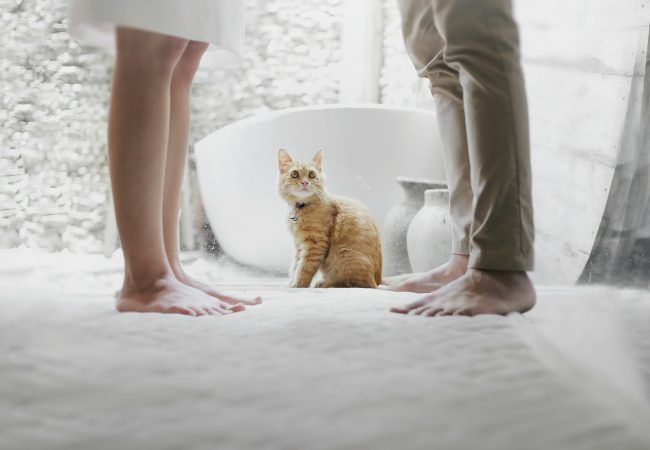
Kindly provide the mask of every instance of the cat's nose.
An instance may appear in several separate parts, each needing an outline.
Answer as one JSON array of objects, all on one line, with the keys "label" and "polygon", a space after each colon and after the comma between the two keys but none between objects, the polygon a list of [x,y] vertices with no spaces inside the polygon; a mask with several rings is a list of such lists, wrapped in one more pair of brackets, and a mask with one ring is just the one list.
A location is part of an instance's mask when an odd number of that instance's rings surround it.
[{"label": "cat's nose", "polygon": [[309,185],[309,182],[305,180],[303,180],[302,182],[301,180],[301,184],[304,188],[305,187]]}]

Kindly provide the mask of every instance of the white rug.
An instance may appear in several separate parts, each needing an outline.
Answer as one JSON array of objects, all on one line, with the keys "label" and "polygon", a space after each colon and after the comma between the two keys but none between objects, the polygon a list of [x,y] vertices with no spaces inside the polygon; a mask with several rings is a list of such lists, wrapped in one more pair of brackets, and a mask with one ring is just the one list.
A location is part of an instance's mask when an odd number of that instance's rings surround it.
[{"label": "white rug", "polygon": [[[288,290],[273,288],[274,280],[259,279],[264,304],[233,316],[196,318],[167,315],[116,314],[111,297],[119,282],[119,260],[70,255],[42,255],[26,251],[0,251],[0,450],[96,449],[492,449],[499,450],[598,449],[607,450],[650,449],[650,294],[595,288],[540,288],[538,307],[527,315],[439,318],[408,317],[388,313],[389,306],[406,302],[418,296],[367,290]],[[190,265],[192,270],[234,283],[256,283],[232,268],[219,268],[200,260]]]}]

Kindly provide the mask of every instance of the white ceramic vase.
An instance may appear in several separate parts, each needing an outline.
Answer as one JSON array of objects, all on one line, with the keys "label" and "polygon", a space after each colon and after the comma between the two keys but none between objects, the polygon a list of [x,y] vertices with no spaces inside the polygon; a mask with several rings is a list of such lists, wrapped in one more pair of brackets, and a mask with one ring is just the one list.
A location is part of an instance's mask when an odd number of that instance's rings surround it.
[{"label": "white ceramic vase", "polygon": [[437,189],[446,188],[446,184],[432,180],[402,177],[397,177],[396,181],[402,188],[404,192],[404,197],[402,202],[392,207],[388,213],[384,221],[382,240],[383,264],[383,275],[389,276],[412,272],[407,249],[407,231],[412,219],[422,207],[424,203],[424,192],[429,189]]},{"label": "white ceramic vase", "polygon": [[449,193],[447,189],[431,189],[424,192],[424,205],[416,214],[408,227],[407,238],[407,245],[410,264],[414,272],[424,272],[440,265],[448,261],[451,250],[451,231],[449,217]]}]

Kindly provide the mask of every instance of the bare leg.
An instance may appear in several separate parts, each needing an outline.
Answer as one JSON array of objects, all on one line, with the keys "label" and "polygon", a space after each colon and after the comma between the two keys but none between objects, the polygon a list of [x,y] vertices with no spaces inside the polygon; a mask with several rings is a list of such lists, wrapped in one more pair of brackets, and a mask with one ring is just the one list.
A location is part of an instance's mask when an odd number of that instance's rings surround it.
[{"label": "bare leg", "polygon": [[163,243],[162,214],[163,180],[168,135],[171,73],[188,43],[186,40],[127,28],[118,28],[117,33],[117,56],[113,84],[109,123],[109,163],[118,227],[125,259],[125,274],[123,286],[118,296],[116,307],[120,311],[179,313],[191,315],[224,314],[243,309],[241,306],[233,307],[186,285],[177,280],[168,262]]},{"label": "bare leg", "polygon": [[467,270],[469,257],[465,255],[452,254],[448,262],[430,271],[412,276],[397,284],[387,287],[386,290],[402,292],[428,293],[439,289],[443,286],[461,277]]},{"label": "bare leg", "polygon": [[211,286],[193,279],[186,274],[180,262],[179,253],[179,231],[178,227],[182,184],[187,154],[190,119],[190,97],[191,85],[202,57],[208,47],[207,43],[191,41],[187,46],[176,65],[171,78],[171,105],[167,154],[164,182],[163,213],[163,228],[165,251],[172,270],[177,279],[183,283],[230,304],[246,304],[251,305],[261,303],[259,297],[253,298],[245,298],[238,295],[230,295],[220,291]]}]

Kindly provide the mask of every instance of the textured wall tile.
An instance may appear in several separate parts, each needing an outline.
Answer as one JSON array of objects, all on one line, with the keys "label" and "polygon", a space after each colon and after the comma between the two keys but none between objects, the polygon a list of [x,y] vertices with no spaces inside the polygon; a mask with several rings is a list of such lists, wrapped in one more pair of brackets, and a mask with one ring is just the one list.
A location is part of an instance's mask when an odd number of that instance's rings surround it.
[{"label": "textured wall tile", "polygon": [[101,246],[101,230],[103,226],[107,184],[105,131],[106,127],[108,88],[110,77],[110,59],[103,53],[90,53],[71,40],[67,34],[65,21],[67,2],[59,0],[3,1],[0,16],[0,120],[3,125],[0,129],[0,206],[0,248],[21,245],[36,246],[54,250],[65,248],[77,251],[97,251]]}]

